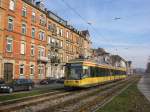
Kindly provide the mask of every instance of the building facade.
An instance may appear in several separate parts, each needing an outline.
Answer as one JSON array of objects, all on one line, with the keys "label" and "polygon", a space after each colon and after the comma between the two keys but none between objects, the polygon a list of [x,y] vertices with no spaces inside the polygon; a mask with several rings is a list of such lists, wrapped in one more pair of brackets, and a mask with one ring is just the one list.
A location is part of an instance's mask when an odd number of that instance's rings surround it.
[{"label": "building facade", "polygon": [[103,48],[99,48],[97,49],[93,49],[93,53],[92,57],[93,55],[92,59],[98,63],[100,64],[104,64],[109,65],[115,67],[121,67],[125,68],[129,70],[131,67],[131,63],[129,63],[124,59],[120,56],[118,55],[112,55],[104,50]]},{"label": "building facade", "polygon": [[65,63],[72,59],[77,58],[82,55],[85,56],[83,52],[86,52],[86,56],[90,56],[90,49],[91,43],[88,36],[77,30],[71,26],[64,20],[50,11],[44,8],[44,4],[41,2],[36,2],[36,4],[34,0],[0,0],[0,58],[0,78],[6,79],[4,81],[9,81],[13,79],[24,78],[29,78],[35,80],[39,80],[43,79],[47,77],[54,77],[58,78],[60,77],[64,77],[64,67]]},{"label": "building facade", "polygon": [[103,48],[99,48],[97,49],[93,49],[93,55],[92,56],[94,57],[92,57],[94,61],[98,62],[96,63],[104,64],[111,65],[110,55],[111,57],[110,53],[106,52]]}]

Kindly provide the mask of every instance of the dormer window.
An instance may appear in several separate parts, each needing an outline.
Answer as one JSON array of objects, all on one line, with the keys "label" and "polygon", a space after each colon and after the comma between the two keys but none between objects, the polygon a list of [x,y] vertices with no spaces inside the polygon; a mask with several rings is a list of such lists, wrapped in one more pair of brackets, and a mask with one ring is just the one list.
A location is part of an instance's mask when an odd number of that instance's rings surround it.
[{"label": "dormer window", "polygon": [[15,1],[14,0],[10,0],[9,4],[9,8],[10,10],[14,10],[15,8]]}]

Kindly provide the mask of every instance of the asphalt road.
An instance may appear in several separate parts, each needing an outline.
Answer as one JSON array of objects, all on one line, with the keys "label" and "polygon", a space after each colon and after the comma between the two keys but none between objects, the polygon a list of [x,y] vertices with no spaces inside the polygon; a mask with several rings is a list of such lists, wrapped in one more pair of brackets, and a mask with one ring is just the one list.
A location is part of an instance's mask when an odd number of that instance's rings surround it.
[{"label": "asphalt road", "polygon": [[[64,87],[65,86],[61,83],[50,83],[52,84],[44,85],[35,85],[35,86],[32,91],[35,90],[48,89],[59,89]],[[10,94],[18,94],[27,92],[27,93],[31,91],[20,91],[18,92],[14,92]],[[9,93],[0,93],[0,96],[7,95],[9,95]]]},{"label": "asphalt road", "polygon": [[144,75],[139,82],[138,85],[139,90],[143,93],[143,96],[144,94],[146,98],[150,101],[150,74],[146,74],[148,75]]}]

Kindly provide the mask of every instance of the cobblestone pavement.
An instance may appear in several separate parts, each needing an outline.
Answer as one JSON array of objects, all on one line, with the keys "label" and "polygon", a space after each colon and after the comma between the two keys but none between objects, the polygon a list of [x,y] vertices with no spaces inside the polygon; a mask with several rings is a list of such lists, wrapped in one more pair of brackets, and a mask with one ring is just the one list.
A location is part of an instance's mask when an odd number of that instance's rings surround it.
[{"label": "cobblestone pavement", "polygon": [[146,74],[148,75],[144,75],[139,82],[138,85],[139,90],[143,93],[143,96],[144,94],[146,98],[150,101],[150,74]]}]

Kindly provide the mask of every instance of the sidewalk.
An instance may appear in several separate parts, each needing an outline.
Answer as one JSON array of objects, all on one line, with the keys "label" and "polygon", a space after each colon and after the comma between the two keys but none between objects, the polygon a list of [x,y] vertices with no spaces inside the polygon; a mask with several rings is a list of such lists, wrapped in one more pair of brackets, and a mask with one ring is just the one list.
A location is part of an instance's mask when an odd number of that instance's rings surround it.
[{"label": "sidewalk", "polygon": [[150,101],[150,74],[148,75],[144,75],[141,79],[138,84],[138,88],[146,98]]}]

